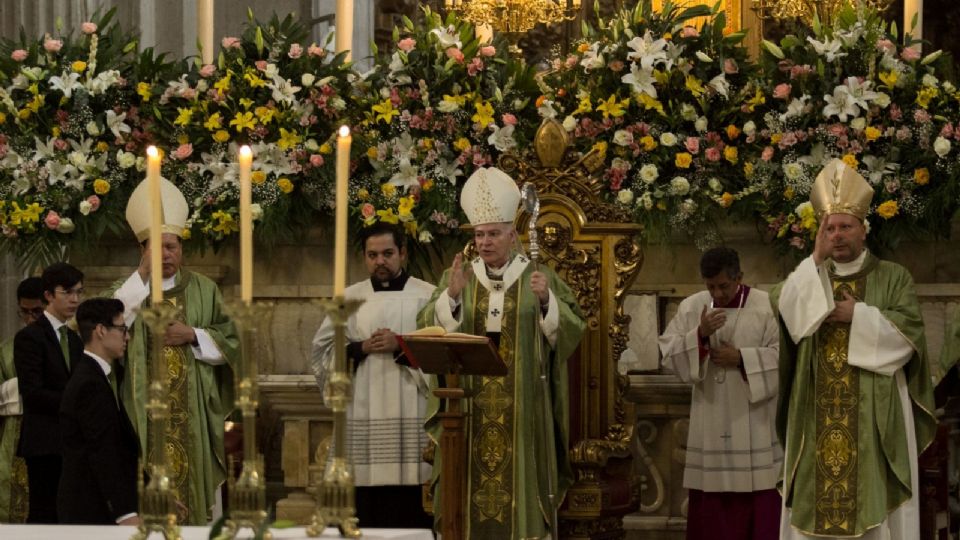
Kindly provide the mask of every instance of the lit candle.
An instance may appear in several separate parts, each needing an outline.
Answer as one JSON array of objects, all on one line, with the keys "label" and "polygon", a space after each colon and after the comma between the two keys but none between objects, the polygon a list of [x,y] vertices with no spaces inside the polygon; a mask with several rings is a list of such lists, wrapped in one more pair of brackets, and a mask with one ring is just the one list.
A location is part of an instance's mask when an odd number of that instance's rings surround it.
[{"label": "lit candle", "polygon": [[147,166],[147,178],[150,191],[151,207],[151,223],[149,231],[151,294],[151,299],[154,304],[158,304],[163,301],[162,278],[162,223],[163,225],[161,186],[160,165],[161,156],[159,150],[152,145],[147,148],[148,161]]},{"label": "lit candle", "polygon": [[197,15],[196,19],[197,27],[197,38],[201,48],[201,56],[203,64],[209,64],[213,62],[214,52],[214,5],[213,0],[197,0]]},{"label": "lit candle", "polygon": [[[923,0],[904,0],[903,10],[904,18],[904,27],[903,25],[904,34],[911,34],[914,39],[919,40],[923,38]],[[917,26],[911,31],[914,15],[917,17]],[[918,49],[921,46],[917,45]]]},{"label": "lit candle", "polygon": [[[335,32],[335,43],[336,53],[352,50],[353,16],[353,0],[337,0],[336,5]],[[345,58],[346,62],[351,60],[351,55],[349,51]]]},{"label": "lit candle", "polygon": [[251,194],[251,175],[252,151],[248,145],[243,145],[239,150],[240,212],[240,245],[241,267],[241,300],[248,306],[252,300],[253,262]]},{"label": "lit candle", "polygon": [[352,139],[349,127],[340,126],[337,147],[336,182],[335,253],[334,284],[334,296],[343,296],[346,283],[347,231],[348,190],[350,159],[350,148]]}]

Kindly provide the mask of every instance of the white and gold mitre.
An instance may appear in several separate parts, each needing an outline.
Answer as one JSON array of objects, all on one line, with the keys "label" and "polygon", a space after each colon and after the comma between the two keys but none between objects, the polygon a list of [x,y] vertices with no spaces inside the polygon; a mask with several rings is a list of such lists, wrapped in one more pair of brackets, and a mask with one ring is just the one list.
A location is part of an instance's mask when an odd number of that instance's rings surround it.
[{"label": "white and gold mitre", "polygon": [[[181,238],[189,214],[189,210],[186,199],[178,188],[171,182],[161,177],[162,233],[172,233]],[[145,179],[134,190],[129,199],[126,210],[126,220],[136,236],[139,242],[143,242],[149,238],[149,233],[152,209],[149,182]]]},{"label": "white and gold mitre", "polygon": [[810,201],[819,220],[834,213],[843,213],[852,215],[861,220],[865,219],[870,208],[874,193],[873,189],[863,177],[855,170],[839,159],[834,159],[826,165],[816,178],[810,194]]},{"label": "white and gold mitre", "polygon": [[477,169],[465,183],[461,196],[461,205],[470,223],[475,226],[492,223],[513,222],[517,213],[521,197],[520,191],[514,180],[500,169],[493,167]]}]

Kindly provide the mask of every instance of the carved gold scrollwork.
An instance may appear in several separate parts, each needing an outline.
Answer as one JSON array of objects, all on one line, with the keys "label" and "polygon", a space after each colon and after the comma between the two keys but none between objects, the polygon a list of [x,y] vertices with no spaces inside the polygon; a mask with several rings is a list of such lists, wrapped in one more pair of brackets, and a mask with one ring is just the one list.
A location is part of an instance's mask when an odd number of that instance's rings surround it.
[{"label": "carved gold scrollwork", "polygon": [[538,233],[542,239],[541,254],[545,261],[552,262],[551,266],[564,280],[575,294],[584,316],[591,328],[595,328],[599,325],[600,297],[596,293],[600,288],[601,262],[601,247],[595,246],[585,249],[578,249],[571,241],[571,232],[569,228],[556,222],[552,222],[538,228]]},{"label": "carved gold scrollwork", "polygon": [[636,440],[637,451],[636,455],[640,458],[636,465],[645,467],[649,474],[644,474],[641,492],[652,489],[647,480],[653,480],[653,502],[646,505],[641,497],[640,508],[641,513],[652,513],[657,511],[663,506],[666,496],[663,477],[656,464],[644,445],[650,445],[654,443],[657,437],[658,431],[653,422],[646,420],[639,420],[637,424],[638,436]]}]

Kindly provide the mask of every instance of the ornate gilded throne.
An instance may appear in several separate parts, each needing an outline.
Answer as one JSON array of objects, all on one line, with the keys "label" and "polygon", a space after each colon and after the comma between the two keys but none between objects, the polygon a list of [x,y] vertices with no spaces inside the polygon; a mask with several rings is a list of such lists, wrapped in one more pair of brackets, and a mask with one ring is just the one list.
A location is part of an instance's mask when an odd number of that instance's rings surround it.
[{"label": "ornate gilded throne", "polygon": [[[625,537],[622,516],[636,510],[639,504],[640,484],[632,471],[633,415],[625,399],[629,381],[617,372],[617,361],[627,345],[630,316],[624,313],[624,295],[641,267],[643,254],[637,241],[640,228],[625,210],[601,200],[599,180],[593,176],[603,162],[593,152],[582,157],[569,151],[569,142],[565,129],[556,121],[545,121],[538,132],[533,150],[522,156],[504,156],[498,165],[520,184],[531,182],[536,186],[541,208],[536,226],[540,240],[541,261],[550,266],[567,282],[576,295],[587,322],[586,332],[578,350],[569,363],[569,384],[571,400],[570,454],[576,481],[568,492],[560,512],[560,537],[574,539],[612,539]],[[525,242],[529,215],[522,212],[517,225]]]}]

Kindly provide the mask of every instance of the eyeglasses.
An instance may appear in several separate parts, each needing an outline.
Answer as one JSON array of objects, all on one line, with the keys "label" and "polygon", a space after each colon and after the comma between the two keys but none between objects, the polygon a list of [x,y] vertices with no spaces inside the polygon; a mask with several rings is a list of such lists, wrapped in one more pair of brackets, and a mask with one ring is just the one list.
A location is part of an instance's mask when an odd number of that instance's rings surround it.
[{"label": "eyeglasses", "polygon": [[68,290],[59,289],[55,289],[53,293],[63,295],[69,298],[72,297],[76,299],[79,299],[83,297],[85,292],[83,288],[76,288]]},{"label": "eyeglasses", "polygon": [[107,324],[103,324],[104,327],[110,329],[117,329],[121,330],[123,334],[127,333],[129,329],[127,325],[125,324],[119,325]]},{"label": "eyeglasses", "polygon": [[44,307],[39,307],[35,308],[31,308],[27,309],[22,308],[18,308],[18,314],[23,317],[31,317],[38,318],[43,316],[44,311]]}]

